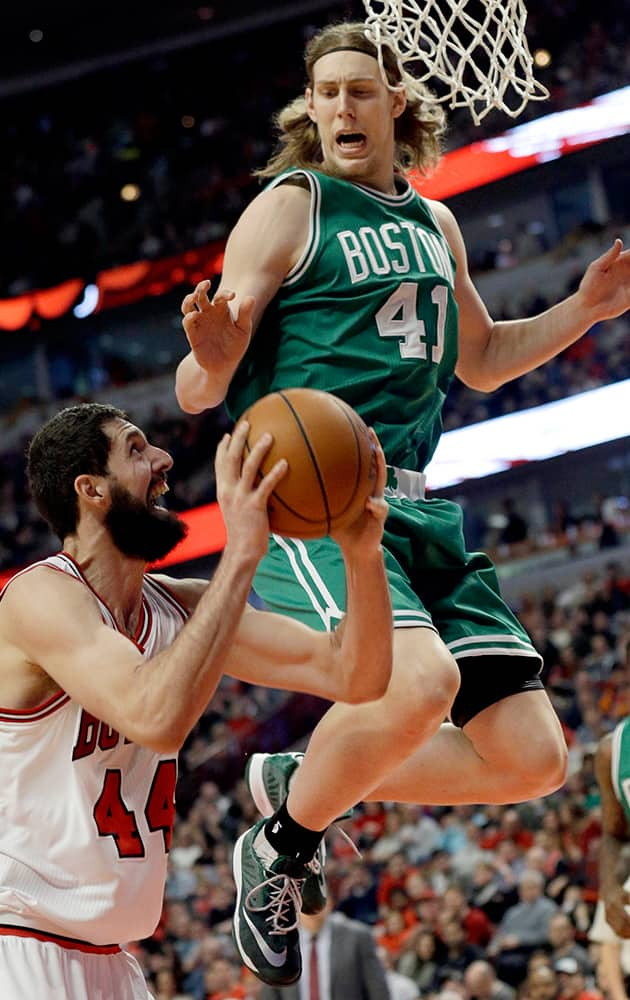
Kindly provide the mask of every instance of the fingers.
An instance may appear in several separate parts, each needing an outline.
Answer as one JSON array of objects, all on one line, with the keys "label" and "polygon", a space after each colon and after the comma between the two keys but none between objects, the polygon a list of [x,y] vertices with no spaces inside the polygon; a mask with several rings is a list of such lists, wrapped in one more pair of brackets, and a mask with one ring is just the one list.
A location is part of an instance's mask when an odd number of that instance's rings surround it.
[{"label": "fingers", "polygon": [[229,308],[228,303],[236,297],[235,292],[225,289],[221,289],[214,296],[210,304],[214,307],[219,309],[226,310]]},{"label": "fingers", "polygon": [[610,248],[597,259],[597,263],[606,268],[613,264],[622,252],[623,247],[623,243],[620,238],[616,238]]},{"label": "fingers", "polygon": [[378,520],[384,523],[389,513],[389,506],[386,500],[380,497],[369,497],[366,502],[366,509]]},{"label": "fingers", "polygon": [[373,496],[382,499],[387,479],[387,467],[383,449],[373,428],[369,428],[368,430],[374,449],[374,455],[376,463],[376,481]]},{"label": "fingers", "polygon": [[210,288],[210,281],[206,279],[198,283],[193,292],[186,295],[182,302],[181,311],[184,316],[190,313],[204,308],[208,308],[210,304],[207,294]]},{"label": "fingers", "polygon": [[277,461],[270,470],[263,474],[260,468],[262,462],[273,442],[272,434],[265,432],[253,446],[243,463],[241,474],[242,483],[248,490],[252,490],[256,483],[257,476],[261,477],[255,491],[265,506],[277,483],[281,480],[288,470],[288,462],[284,459]]},{"label": "fingers", "polygon": [[225,459],[231,438],[227,432],[223,436],[216,449],[214,464],[217,482],[220,482],[222,474],[222,469],[225,463]]},{"label": "fingers", "polygon": [[[241,473],[241,479],[248,490],[252,489],[256,481],[256,477],[260,470],[260,466],[272,443],[273,439],[271,433],[265,432],[261,436],[250,449],[248,454],[243,459]],[[246,442],[243,441],[243,448]],[[241,448],[241,456],[243,452]]]},{"label": "fingers", "polygon": [[287,471],[288,463],[283,459],[275,463],[271,470],[263,476],[259,468],[273,441],[273,436],[265,431],[245,455],[245,448],[250,427],[248,420],[240,420],[232,434],[224,436],[217,449],[215,464],[227,472],[234,483],[239,480],[248,492],[254,491],[257,475],[262,477],[255,490],[265,503],[277,484]]},{"label": "fingers", "polygon": [[263,478],[257,488],[256,492],[264,506],[266,506],[271,495],[275,488],[288,471],[288,463],[286,459],[280,459]]},{"label": "fingers", "polygon": [[249,429],[249,422],[241,420],[230,434],[225,434],[217,447],[215,458],[215,467],[217,475],[217,480],[222,479],[224,475],[229,477],[235,483],[240,476],[243,452]]},{"label": "fingers", "polygon": [[211,300],[208,295],[211,285],[210,280],[206,279],[199,282],[193,291],[184,297],[181,307],[181,311],[184,316],[197,311],[202,312],[207,311],[214,307],[221,309],[228,308],[227,303],[235,298],[235,292],[225,289],[219,290]]}]

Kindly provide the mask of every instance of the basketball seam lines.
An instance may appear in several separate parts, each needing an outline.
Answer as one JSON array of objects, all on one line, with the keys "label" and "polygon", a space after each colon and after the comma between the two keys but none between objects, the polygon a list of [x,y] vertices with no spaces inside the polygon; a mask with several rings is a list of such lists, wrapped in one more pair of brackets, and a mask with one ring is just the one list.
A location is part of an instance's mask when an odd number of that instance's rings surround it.
[{"label": "basketball seam lines", "polygon": [[[292,507],[274,490],[271,495],[275,501],[289,513],[305,523],[317,525],[321,523],[321,519],[313,518],[308,518]],[[259,469],[256,473],[256,483],[259,483],[264,476]],[[249,455],[252,450],[248,439],[246,439],[244,447]],[[242,416],[245,420],[247,417],[247,412]],[[330,520],[327,516],[328,528],[330,525]],[[282,396],[283,393],[278,394]]]},{"label": "basketball seam lines", "polygon": [[[296,410],[291,403],[284,391],[280,390],[277,392],[291,412],[301,434],[309,454],[318,480],[326,514],[327,530],[330,531],[331,521],[331,517],[327,494],[324,481],[316,457],[305,429]],[[304,517],[300,519],[306,520]]]},{"label": "basketball seam lines", "polygon": [[345,407],[336,400],[334,400],[338,408],[347,420],[351,428],[355,444],[357,456],[357,470],[355,478],[353,490],[344,508],[336,514],[336,518],[342,516],[354,501],[356,497],[361,477],[361,473],[363,465],[361,448],[359,438],[358,431],[351,416],[347,411]]}]

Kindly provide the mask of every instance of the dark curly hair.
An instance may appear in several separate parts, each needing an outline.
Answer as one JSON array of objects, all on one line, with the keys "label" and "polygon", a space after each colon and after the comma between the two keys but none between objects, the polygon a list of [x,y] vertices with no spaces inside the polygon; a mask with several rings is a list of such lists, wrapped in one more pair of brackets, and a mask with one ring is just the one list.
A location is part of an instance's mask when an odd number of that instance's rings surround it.
[{"label": "dark curly hair", "polygon": [[74,483],[77,476],[82,474],[103,475],[107,473],[111,442],[104,430],[104,425],[115,419],[128,420],[127,414],[115,406],[91,402],[67,407],[50,418],[33,437],[27,451],[27,476],[33,498],[40,513],[61,541],[76,531],[79,509]]}]

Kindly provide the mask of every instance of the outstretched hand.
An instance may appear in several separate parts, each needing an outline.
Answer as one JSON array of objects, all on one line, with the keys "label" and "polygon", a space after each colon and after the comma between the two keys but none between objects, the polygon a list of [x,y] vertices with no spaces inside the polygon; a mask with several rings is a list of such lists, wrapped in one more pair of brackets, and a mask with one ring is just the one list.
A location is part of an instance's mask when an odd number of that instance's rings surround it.
[{"label": "outstretched hand", "polygon": [[184,297],[181,308],[183,316],[182,324],[192,351],[200,367],[206,371],[221,370],[226,366],[235,367],[244,354],[251,340],[255,299],[251,296],[244,297],[237,307],[233,304],[236,297],[235,292],[225,289],[219,290],[211,300],[208,296],[211,281],[205,280],[198,284],[193,292]]},{"label": "outstretched hand", "polygon": [[373,494],[367,499],[364,512],[352,523],[331,533],[331,535],[343,550],[364,548],[366,552],[378,548],[381,543],[385,522],[388,512],[388,505],[383,496],[387,478],[387,467],[383,451],[379,441],[373,429],[369,427],[369,433],[373,444],[376,467],[376,480]]},{"label": "outstretched hand", "polygon": [[272,443],[272,435],[268,433],[262,435],[243,461],[243,452],[249,429],[248,421],[242,420],[238,424],[232,434],[225,434],[218,446],[215,458],[217,497],[225,525],[229,548],[258,562],[267,551],[269,534],[268,502],[271,494],[288,469],[288,463],[283,459],[275,463],[271,470],[257,482],[260,466]]},{"label": "outstretched hand", "polygon": [[591,263],[582,278],[578,291],[585,308],[595,313],[598,320],[612,319],[620,315],[630,308],[630,250],[624,250],[621,239],[616,239],[611,248]]}]

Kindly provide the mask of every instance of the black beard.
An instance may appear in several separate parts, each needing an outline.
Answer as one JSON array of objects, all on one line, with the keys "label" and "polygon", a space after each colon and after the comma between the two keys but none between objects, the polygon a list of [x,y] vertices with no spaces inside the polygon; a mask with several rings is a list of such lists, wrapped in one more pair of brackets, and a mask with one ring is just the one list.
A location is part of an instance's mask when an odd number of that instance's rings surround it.
[{"label": "black beard", "polygon": [[175,513],[167,511],[162,508],[152,508],[136,498],[124,487],[116,483],[112,483],[111,494],[111,507],[105,519],[105,523],[117,548],[127,557],[141,559],[149,564],[164,558],[187,535],[188,527]]}]

